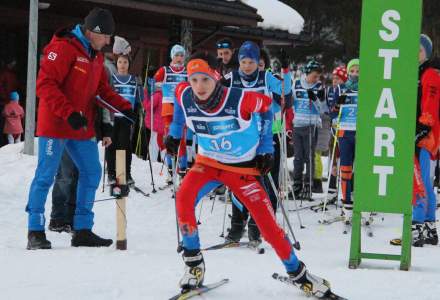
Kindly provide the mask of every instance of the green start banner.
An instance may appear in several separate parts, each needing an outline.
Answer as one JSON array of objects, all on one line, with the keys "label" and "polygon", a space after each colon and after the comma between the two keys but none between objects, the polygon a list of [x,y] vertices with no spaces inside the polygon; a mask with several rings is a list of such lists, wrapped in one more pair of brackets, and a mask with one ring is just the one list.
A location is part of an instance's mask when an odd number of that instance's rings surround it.
[{"label": "green start banner", "polygon": [[421,19],[421,0],[364,0],[362,19],[360,61],[359,97],[357,123],[355,173],[355,207],[357,211],[393,213],[411,213],[411,206],[413,179],[413,164],[418,72],[418,59]]},{"label": "green start banner", "polygon": [[[355,162],[355,192],[349,267],[358,268],[362,258],[369,259],[400,260],[400,269],[409,270],[411,262],[411,230],[414,159],[416,107],[417,103],[418,61],[422,5],[422,0],[363,0],[360,57],[360,73]],[[402,246],[400,255],[373,253],[365,253],[361,251],[361,212],[377,212],[403,214],[404,218],[402,233]]]}]

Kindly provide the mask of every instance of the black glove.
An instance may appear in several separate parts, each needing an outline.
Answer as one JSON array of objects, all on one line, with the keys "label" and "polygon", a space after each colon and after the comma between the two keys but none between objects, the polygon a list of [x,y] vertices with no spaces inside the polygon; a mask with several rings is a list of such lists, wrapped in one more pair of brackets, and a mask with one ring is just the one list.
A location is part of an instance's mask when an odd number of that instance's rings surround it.
[{"label": "black glove", "polygon": [[419,122],[417,122],[416,125],[416,132],[415,141],[416,145],[430,133],[431,129],[431,127]]},{"label": "black glove", "polygon": [[314,102],[317,101],[318,98],[317,97],[313,91],[314,90],[309,89],[308,91],[307,89],[307,93],[310,100]]},{"label": "black glove", "polygon": [[348,97],[344,94],[342,95],[340,95],[337,100],[337,104],[340,105],[342,105],[346,103],[346,98]]},{"label": "black glove", "polygon": [[321,102],[325,101],[325,93],[324,89],[320,89],[317,93],[317,96],[320,102],[321,100]]},{"label": "black glove", "polygon": [[178,152],[178,150],[180,143],[180,139],[176,139],[170,135],[168,135],[165,140],[165,144],[168,155],[169,154],[173,156],[176,156]]},{"label": "black glove", "polygon": [[289,60],[290,60],[287,54],[284,49],[281,49],[280,52],[280,59],[281,67],[285,69],[286,68],[288,68],[290,63]]},{"label": "black glove", "polygon": [[127,122],[131,124],[135,124],[136,122],[137,114],[131,109],[127,109],[129,110],[125,110],[121,111],[121,112],[125,117],[122,118]]},{"label": "black glove", "polygon": [[274,158],[273,154],[272,154],[267,153],[267,154],[256,155],[256,167],[260,172],[263,175],[265,175],[269,173],[272,168],[274,164]]},{"label": "black glove", "polygon": [[70,115],[67,119],[67,121],[71,127],[75,130],[78,130],[82,128],[87,127],[87,118],[84,117],[81,113],[77,112],[74,112],[70,114]]}]

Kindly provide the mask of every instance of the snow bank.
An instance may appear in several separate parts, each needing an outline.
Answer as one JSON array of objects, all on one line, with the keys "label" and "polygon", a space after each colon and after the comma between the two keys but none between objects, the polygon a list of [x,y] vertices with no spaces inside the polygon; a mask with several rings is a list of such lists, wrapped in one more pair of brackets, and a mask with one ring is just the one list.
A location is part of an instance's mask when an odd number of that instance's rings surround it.
[{"label": "snow bank", "polygon": [[264,21],[259,23],[258,26],[267,29],[278,29],[285,30],[293,34],[299,34],[303,27],[304,23],[304,19],[299,13],[289,6],[279,1],[275,0],[243,0],[241,1],[259,10],[256,12],[263,17]]}]

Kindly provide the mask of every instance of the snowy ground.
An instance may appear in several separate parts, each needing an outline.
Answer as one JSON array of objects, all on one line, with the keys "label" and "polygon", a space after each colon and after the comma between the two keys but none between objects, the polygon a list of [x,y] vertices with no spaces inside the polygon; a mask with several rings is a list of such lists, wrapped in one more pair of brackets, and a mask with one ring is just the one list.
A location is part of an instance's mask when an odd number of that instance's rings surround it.
[{"label": "snowy ground", "polygon": [[[161,191],[148,199],[134,192],[130,194],[127,207],[128,221],[128,251],[116,251],[114,247],[103,249],[70,248],[70,235],[47,232],[54,250],[25,251],[27,216],[24,211],[29,187],[36,165],[36,158],[20,154],[23,144],[1,147],[0,152],[0,299],[140,299],[167,299],[177,292],[177,284],[183,269],[181,258],[176,252],[176,231],[173,201],[169,190]],[[360,269],[352,270],[347,269],[350,237],[342,234],[342,225],[338,223],[327,226],[317,224],[319,214],[306,210],[300,213],[306,229],[298,229],[298,221],[295,215],[291,214],[296,234],[301,243],[302,249],[298,254],[311,271],[330,280],[335,291],[351,300],[372,299],[440,299],[440,247],[429,246],[422,249],[413,249],[412,267],[410,272],[398,271],[399,262],[364,261]],[[200,299],[306,299],[299,291],[270,279],[273,272],[283,273],[283,268],[272,249],[266,244],[266,254],[259,255],[247,249],[228,249],[204,253],[207,266],[206,283],[227,277],[231,280],[229,284],[206,295]],[[396,253],[401,249],[388,246],[389,239],[400,236],[402,217],[386,215],[384,221],[376,220],[374,227],[375,237],[363,239],[369,251]],[[224,207],[222,203],[216,202],[211,215],[212,201],[205,200],[200,229],[203,246],[219,243]],[[115,237],[115,205],[113,201],[95,203],[95,231],[105,237]],[[147,164],[141,160],[133,159],[134,177],[140,187],[150,191],[150,186]],[[109,197],[99,191],[96,199]],[[154,166],[159,175],[160,164]],[[50,212],[50,200],[45,208]],[[159,176],[158,181],[163,182],[164,178]]]}]

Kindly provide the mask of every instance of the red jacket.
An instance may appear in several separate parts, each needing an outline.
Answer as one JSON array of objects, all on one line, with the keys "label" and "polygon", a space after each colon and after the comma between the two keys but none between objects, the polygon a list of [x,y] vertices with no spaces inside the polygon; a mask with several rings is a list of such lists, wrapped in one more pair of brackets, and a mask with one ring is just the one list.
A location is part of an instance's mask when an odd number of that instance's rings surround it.
[{"label": "red jacket", "polygon": [[420,81],[421,97],[418,110],[419,112],[418,117],[418,121],[430,127],[431,129],[429,135],[419,142],[418,147],[424,148],[430,152],[433,159],[437,156],[440,145],[440,119],[439,121],[440,113],[440,72],[435,64],[425,66],[428,67],[422,71]]},{"label": "red jacket", "polygon": [[[62,29],[55,34],[49,44],[45,47],[37,80],[37,96],[39,97],[37,135],[46,137],[76,139],[78,140],[89,139],[95,136],[94,125],[97,103],[95,98],[99,95],[103,99],[121,111],[131,109],[131,104],[113,91],[109,84],[104,67],[104,56],[98,52],[94,57],[90,57],[81,43],[74,35],[70,33],[70,29]],[[88,121],[88,127],[80,130],[73,130],[66,120],[74,111],[82,112]]]},{"label": "red jacket", "polygon": [[3,130],[4,135],[5,134],[22,134],[23,132],[22,120],[24,116],[24,111],[17,101],[10,101],[4,108],[2,114],[5,118],[5,122]]}]

